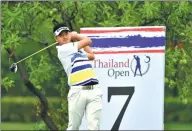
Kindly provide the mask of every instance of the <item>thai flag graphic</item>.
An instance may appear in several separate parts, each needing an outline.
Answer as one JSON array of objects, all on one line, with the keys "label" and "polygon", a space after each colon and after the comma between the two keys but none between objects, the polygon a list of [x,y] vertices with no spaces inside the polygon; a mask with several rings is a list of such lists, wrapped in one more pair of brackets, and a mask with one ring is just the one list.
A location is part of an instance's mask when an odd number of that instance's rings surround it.
[{"label": "thai flag graphic", "polygon": [[91,47],[93,48],[95,54],[111,54],[132,53],[164,53],[165,51],[165,27],[163,26],[147,26],[143,27],[109,27],[85,28],[81,28],[80,33],[90,37],[92,41]]}]

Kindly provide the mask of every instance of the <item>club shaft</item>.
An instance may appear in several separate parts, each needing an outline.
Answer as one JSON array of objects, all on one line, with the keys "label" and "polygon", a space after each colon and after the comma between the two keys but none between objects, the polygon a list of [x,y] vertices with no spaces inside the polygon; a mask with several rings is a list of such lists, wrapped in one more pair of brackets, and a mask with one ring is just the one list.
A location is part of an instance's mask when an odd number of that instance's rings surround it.
[{"label": "club shaft", "polygon": [[29,58],[34,55],[39,53],[39,52],[43,51],[48,48],[57,44],[57,42],[56,42],[52,44],[34,53],[28,56],[17,62],[15,63],[17,64]]}]

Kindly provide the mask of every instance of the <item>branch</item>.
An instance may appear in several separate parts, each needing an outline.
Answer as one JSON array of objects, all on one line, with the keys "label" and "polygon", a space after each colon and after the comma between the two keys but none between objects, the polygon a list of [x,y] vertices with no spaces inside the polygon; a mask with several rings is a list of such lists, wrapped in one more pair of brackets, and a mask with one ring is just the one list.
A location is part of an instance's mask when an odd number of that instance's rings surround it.
[{"label": "branch", "polygon": [[57,20],[53,19],[52,21],[53,25],[57,25],[59,22]]},{"label": "branch", "polygon": [[75,19],[75,15],[77,14],[78,10],[77,4],[78,3],[74,2],[75,8],[72,12],[70,16],[68,16],[68,20],[70,21]]},{"label": "branch", "polygon": [[68,26],[70,26],[68,27],[72,30],[74,30],[73,26],[72,25],[72,21],[74,21],[75,17],[76,13],[77,15],[78,10],[77,5],[78,7],[77,2],[74,2],[75,8],[70,15],[68,12],[68,9],[72,6],[70,6],[63,11],[62,10],[63,14],[62,12],[61,17],[64,23]]},{"label": "branch", "polygon": [[[18,62],[17,66],[20,73],[20,75],[22,78],[24,82],[25,85],[28,81],[28,76],[26,72],[20,62],[19,64]],[[6,50],[11,58],[12,58],[14,62],[17,62],[18,60],[19,59],[15,56],[14,51],[9,48],[6,48]]]},{"label": "branch", "polygon": [[35,18],[36,17],[43,11],[39,11],[33,16],[31,16],[31,18],[29,28],[29,33],[31,36],[33,22]]},{"label": "branch", "polygon": [[[36,96],[38,97],[40,102],[41,102],[41,111],[40,115],[41,117],[44,121],[47,126],[50,130],[56,131],[58,130],[56,126],[53,122],[50,116],[48,116],[48,103],[46,98],[41,91],[38,90],[31,82],[28,78],[27,72],[26,72],[21,63],[17,63],[18,69],[20,73],[20,75],[23,80],[25,85],[28,89],[29,90]],[[18,59],[15,54],[14,54],[10,48],[8,48],[6,49],[9,55],[12,54],[11,58],[12,58],[15,63],[19,60]]]},{"label": "branch", "polygon": [[[83,21],[87,21],[86,20],[94,24],[96,25],[94,26],[100,26],[98,23],[100,22],[92,21],[90,20],[81,13],[81,9],[84,9],[82,8],[80,9],[78,9],[79,14],[83,19]],[[100,8],[102,11],[104,9],[102,5],[99,4],[97,8]],[[99,12],[97,16],[96,14],[96,18],[98,21],[98,17],[97,17],[99,14]]]}]

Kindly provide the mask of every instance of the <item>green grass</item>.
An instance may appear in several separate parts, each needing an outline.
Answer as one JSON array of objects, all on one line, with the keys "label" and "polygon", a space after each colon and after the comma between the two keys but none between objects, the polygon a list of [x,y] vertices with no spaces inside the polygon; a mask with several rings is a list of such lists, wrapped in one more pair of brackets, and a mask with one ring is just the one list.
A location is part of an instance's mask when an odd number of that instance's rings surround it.
[{"label": "green grass", "polygon": [[2,122],[0,128],[1,126],[1,130],[32,130],[33,127],[35,123],[20,123],[6,122]]},{"label": "green grass", "polygon": [[[2,122],[0,128],[1,126],[1,130],[28,130],[32,129],[35,124],[36,123],[14,123],[6,122]],[[165,125],[165,130],[192,130],[192,124],[188,124],[172,123],[168,123],[166,124]]]},{"label": "green grass", "polygon": [[191,124],[187,124],[173,123],[166,123],[165,126],[165,130],[192,130],[192,122]]}]

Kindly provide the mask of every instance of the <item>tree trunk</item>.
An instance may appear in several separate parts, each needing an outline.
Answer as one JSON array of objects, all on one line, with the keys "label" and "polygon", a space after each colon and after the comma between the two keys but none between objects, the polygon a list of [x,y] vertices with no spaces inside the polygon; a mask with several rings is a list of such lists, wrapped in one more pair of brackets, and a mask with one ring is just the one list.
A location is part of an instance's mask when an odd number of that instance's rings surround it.
[{"label": "tree trunk", "polygon": [[[20,75],[23,80],[25,85],[34,95],[38,97],[41,103],[41,111],[40,115],[43,120],[49,129],[53,131],[57,131],[58,130],[56,126],[52,120],[52,118],[48,115],[47,111],[48,113],[48,103],[46,98],[41,91],[40,91],[36,88],[35,87],[28,78],[27,72],[26,72],[21,63],[18,63],[17,66],[20,73]],[[17,62],[18,60],[18,59],[11,49],[9,48],[6,49],[9,55],[10,55],[14,62]]]}]

